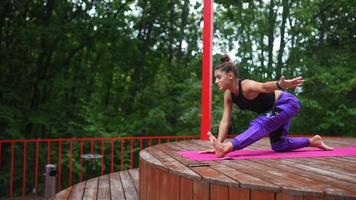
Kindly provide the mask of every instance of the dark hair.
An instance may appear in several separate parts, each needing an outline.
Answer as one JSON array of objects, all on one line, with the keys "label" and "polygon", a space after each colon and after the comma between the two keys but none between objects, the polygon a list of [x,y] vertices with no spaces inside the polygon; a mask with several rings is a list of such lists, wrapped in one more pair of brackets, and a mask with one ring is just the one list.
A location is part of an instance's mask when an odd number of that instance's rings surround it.
[{"label": "dark hair", "polygon": [[237,78],[238,76],[238,71],[235,65],[231,62],[230,63],[230,59],[228,55],[224,55],[220,58],[221,64],[215,67],[215,70],[220,70],[226,73],[232,72]]}]

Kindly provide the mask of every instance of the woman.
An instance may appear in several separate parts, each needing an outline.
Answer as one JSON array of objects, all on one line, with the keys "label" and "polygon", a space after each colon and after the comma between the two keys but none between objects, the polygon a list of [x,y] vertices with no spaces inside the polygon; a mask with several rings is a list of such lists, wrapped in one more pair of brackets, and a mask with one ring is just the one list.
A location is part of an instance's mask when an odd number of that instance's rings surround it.
[{"label": "woman", "polygon": [[[316,135],[311,138],[288,138],[288,131],[292,118],[298,114],[301,107],[299,100],[293,95],[282,90],[290,88],[294,88],[302,84],[304,81],[302,77],[298,77],[293,79],[287,80],[282,76],[279,81],[272,81],[263,83],[248,79],[242,80],[238,79],[238,73],[233,63],[231,63],[229,57],[226,55],[221,58],[222,63],[215,68],[215,82],[221,91],[224,91],[224,110],[222,119],[219,127],[218,138],[216,138],[208,131],[209,138],[213,145],[214,151],[218,157],[222,157],[229,152],[242,149],[250,145],[265,136],[269,136],[271,144],[273,150],[279,152],[289,151],[305,147],[317,147],[324,150],[332,150],[332,148],[324,144],[320,136]],[[247,130],[238,135],[228,142],[224,142],[230,126],[233,104],[237,104],[240,109],[245,109],[253,111],[259,114],[257,118],[251,122]]]}]

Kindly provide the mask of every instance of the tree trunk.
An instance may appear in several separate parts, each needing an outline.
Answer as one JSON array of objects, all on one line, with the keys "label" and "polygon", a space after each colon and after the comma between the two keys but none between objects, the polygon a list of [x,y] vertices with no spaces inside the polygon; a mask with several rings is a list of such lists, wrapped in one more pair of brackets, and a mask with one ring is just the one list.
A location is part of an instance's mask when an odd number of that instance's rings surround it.
[{"label": "tree trunk", "polygon": [[280,37],[281,37],[280,45],[278,53],[277,64],[276,73],[276,77],[278,80],[281,75],[283,70],[283,59],[284,49],[286,44],[285,39],[285,31],[286,21],[289,14],[289,4],[288,0],[283,0],[283,7],[282,20]]},{"label": "tree trunk", "polygon": [[270,1],[269,14],[269,21],[268,39],[268,77],[270,79],[274,78],[273,77],[273,50],[274,36],[275,22],[276,18],[276,14],[274,10],[274,0],[272,0]]}]

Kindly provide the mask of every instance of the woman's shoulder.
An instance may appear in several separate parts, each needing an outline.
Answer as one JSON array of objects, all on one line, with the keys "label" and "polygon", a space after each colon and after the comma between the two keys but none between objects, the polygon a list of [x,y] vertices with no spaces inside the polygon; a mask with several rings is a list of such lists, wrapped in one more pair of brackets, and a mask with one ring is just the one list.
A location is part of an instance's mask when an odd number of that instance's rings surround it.
[{"label": "woman's shoulder", "polygon": [[232,90],[227,90],[229,89],[225,90],[224,94],[224,98],[225,100],[229,100],[230,101],[231,100],[232,102],[233,94],[231,91]]},{"label": "woman's shoulder", "polygon": [[241,80],[241,86],[244,88],[253,87],[257,82],[255,80],[249,79],[245,79]]}]

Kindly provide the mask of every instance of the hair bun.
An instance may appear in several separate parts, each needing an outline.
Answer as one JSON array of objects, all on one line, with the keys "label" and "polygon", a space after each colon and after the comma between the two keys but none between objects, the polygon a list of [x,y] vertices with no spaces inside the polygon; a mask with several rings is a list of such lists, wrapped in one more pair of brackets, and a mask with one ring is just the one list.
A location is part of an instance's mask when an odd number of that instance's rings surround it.
[{"label": "hair bun", "polygon": [[221,60],[221,63],[230,62],[230,57],[227,55],[223,55],[220,60]]}]

